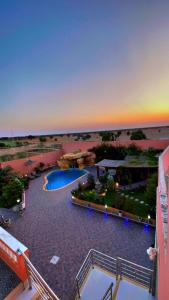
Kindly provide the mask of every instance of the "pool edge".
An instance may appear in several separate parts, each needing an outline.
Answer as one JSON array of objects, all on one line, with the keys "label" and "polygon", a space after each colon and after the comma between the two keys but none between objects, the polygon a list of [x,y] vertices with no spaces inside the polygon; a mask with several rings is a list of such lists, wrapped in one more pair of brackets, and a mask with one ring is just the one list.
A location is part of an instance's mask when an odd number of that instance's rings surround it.
[{"label": "pool edge", "polygon": [[[81,178],[82,178],[91,172],[87,171],[89,170],[84,169],[82,169],[86,171],[86,174],[83,175],[79,177],[70,183],[69,183],[62,187],[56,189],[48,190],[47,191],[46,186],[48,182],[47,176],[51,173],[55,171],[50,171],[50,172],[43,176],[44,181],[45,181],[43,185],[43,187],[42,187],[45,192],[51,192],[60,190],[65,188],[70,185],[74,183]],[[62,171],[66,170],[68,169],[65,169]]]}]

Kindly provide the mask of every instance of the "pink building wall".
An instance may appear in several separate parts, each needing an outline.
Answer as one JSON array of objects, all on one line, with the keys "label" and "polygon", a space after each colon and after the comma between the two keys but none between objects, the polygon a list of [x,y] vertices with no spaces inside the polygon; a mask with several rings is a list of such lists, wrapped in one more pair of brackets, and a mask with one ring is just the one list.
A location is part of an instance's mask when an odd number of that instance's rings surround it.
[{"label": "pink building wall", "polygon": [[[165,149],[169,144],[169,140],[139,140],[137,141],[117,141],[105,142],[107,143],[116,146],[122,145],[123,146],[127,146],[134,143],[135,144],[143,149],[147,149],[150,147],[158,149]],[[64,152],[67,153],[78,150],[79,149],[82,151],[86,151],[91,148],[96,146],[102,143],[102,142],[95,141],[97,142],[91,141],[76,141],[72,142],[65,142],[61,145],[63,145]]]},{"label": "pink building wall", "polygon": [[[32,172],[37,165],[39,165],[40,162],[42,162],[46,165],[44,166],[47,167],[51,165],[54,165],[59,158],[63,155],[63,150],[58,150],[50,152],[46,153],[43,153],[39,155],[32,156],[27,158],[15,160],[4,162],[1,163],[1,167],[10,166],[17,172],[23,175],[28,173]],[[33,162],[31,165],[27,166],[26,163],[28,160],[32,160]]]},{"label": "pink building wall", "polygon": [[[160,194],[164,194],[164,190],[167,196],[167,202],[169,206],[169,181],[165,180],[165,176],[169,174],[168,169],[169,171],[169,146],[163,153],[161,156],[162,164],[162,169],[159,168],[159,181],[158,185],[157,194],[157,227],[156,231],[157,235],[157,246],[158,250],[157,259],[157,299],[160,300],[168,300],[169,298],[169,218],[168,221],[168,231],[167,238],[168,239],[164,240],[163,225],[162,213],[160,199]],[[164,185],[162,187],[161,176],[164,175],[164,183],[167,182],[166,183],[165,187]],[[160,174],[160,172],[163,173],[164,174]]]}]

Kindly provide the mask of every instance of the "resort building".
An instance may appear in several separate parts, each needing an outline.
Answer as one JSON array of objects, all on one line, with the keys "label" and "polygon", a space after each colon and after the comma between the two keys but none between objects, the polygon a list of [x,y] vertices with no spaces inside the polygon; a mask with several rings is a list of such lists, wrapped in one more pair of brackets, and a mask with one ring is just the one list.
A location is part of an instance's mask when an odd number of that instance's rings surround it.
[{"label": "resort building", "polygon": [[[42,190],[43,178],[37,178],[28,191],[29,202],[28,207],[29,213],[18,220],[13,228],[5,230],[0,226],[0,258],[10,271],[14,272],[18,279],[18,285],[13,289],[8,291],[8,295],[2,292],[3,296],[0,300],[33,300],[37,299],[70,300],[80,299],[85,300],[153,300],[169,300],[169,239],[168,216],[169,192],[169,147],[167,147],[159,157],[158,174],[157,200],[156,233],[150,223],[134,222],[120,216],[110,216],[106,206],[104,214],[95,211],[90,207],[84,209],[64,199],[70,199],[70,193],[61,189],[57,191],[58,199],[57,211],[55,206],[56,198],[53,193]],[[151,244],[155,234],[155,245]],[[0,279],[0,286],[4,281]],[[143,257],[138,257],[141,252]],[[57,226],[53,227],[56,221]],[[50,260],[49,264],[45,263]]]}]

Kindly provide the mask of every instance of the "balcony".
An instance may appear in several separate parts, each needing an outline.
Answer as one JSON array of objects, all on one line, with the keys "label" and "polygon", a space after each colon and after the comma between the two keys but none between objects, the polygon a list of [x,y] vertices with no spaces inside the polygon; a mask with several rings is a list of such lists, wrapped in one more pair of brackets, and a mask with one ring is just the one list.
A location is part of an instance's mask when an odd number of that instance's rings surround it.
[{"label": "balcony", "polygon": [[120,258],[115,259],[93,249],[91,249],[88,254],[83,264],[76,277],[77,293],[75,299],[88,300],[90,299],[95,300],[108,300],[112,299],[121,300],[152,300],[156,298],[151,294],[154,294],[154,285],[153,271]]}]

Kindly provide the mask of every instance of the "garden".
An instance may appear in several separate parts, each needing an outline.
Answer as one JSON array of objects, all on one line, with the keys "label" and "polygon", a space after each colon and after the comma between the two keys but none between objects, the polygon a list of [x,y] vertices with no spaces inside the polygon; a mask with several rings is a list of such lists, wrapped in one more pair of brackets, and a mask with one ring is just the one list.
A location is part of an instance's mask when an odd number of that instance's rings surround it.
[{"label": "garden", "polygon": [[146,186],[130,190],[123,190],[118,187],[114,181],[113,177],[109,176],[106,172],[104,175],[100,176],[99,181],[95,181],[92,175],[89,175],[86,184],[79,184],[78,188],[72,191],[72,196],[77,199],[85,201],[88,203],[92,203],[103,206],[103,208],[114,208],[120,212],[120,214],[124,212],[135,215],[139,220],[148,218],[155,219],[156,211],[156,194],[157,178],[157,174],[153,173],[149,178]]}]

